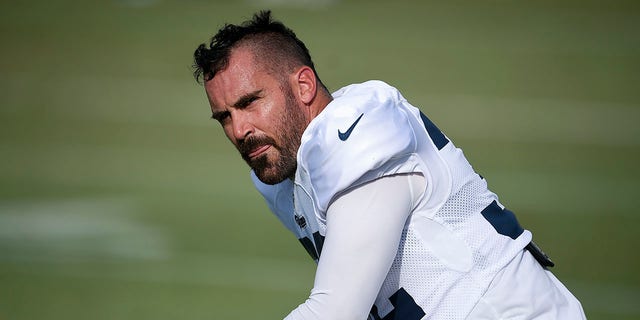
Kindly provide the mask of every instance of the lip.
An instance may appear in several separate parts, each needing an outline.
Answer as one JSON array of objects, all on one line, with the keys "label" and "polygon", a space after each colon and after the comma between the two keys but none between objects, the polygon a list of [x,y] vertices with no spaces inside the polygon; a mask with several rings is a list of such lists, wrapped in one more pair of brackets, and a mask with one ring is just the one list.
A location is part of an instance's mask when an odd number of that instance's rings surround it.
[{"label": "lip", "polygon": [[271,146],[269,145],[263,145],[254,149],[248,154],[249,158],[254,158],[266,152]]}]

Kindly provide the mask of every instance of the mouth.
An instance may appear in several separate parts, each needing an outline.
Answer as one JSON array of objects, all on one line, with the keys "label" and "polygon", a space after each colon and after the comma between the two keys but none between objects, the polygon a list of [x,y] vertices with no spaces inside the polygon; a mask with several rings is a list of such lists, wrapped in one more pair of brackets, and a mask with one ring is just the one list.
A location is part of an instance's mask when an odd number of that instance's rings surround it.
[{"label": "mouth", "polygon": [[257,157],[263,154],[269,149],[270,149],[271,145],[267,144],[256,147],[247,154],[248,157],[252,159]]}]

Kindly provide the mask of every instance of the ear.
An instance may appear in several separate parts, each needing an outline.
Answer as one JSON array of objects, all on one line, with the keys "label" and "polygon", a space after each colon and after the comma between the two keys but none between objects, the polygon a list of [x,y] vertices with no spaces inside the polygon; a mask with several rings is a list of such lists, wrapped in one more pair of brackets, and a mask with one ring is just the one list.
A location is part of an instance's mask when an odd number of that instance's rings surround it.
[{"label": "ear", "polygon": [[316,97],[317,91],[316,78],[314,73],[312,69],[307,66],[302,66],[295,74],[295,80],[297,91],[298,96],[301,101],[306,105],[310,105]]}]

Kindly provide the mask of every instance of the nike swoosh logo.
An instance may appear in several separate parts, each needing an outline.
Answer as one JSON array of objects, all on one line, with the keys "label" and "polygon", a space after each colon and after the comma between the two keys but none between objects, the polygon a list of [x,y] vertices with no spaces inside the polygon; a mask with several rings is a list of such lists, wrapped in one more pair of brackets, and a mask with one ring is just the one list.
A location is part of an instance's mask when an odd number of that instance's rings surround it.
[{"label": "nike swoosh logo", "polygon": [[348,139],[351,134],[353,130],[364,114],[363,112],[348,129],[344,133],[339,130],[338,131],[338,136],[340,140],[345,141]]}]

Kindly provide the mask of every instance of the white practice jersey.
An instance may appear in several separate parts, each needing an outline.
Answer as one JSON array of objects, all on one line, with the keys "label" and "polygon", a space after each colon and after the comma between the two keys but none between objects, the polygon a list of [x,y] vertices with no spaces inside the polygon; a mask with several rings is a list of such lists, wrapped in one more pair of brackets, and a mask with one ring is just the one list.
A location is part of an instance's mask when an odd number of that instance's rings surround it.
[{"label": "white practice jersey", "polygon": [[418,109],[405,100],[396,89],[380,81],[370,81],[348,86],[333,93],[334,99],[309,125],[303,135],[297,157],[298,163],[295,181],[286,180],[278,185],[263,185],[252,172],[253,181],[271,209],[285,226],[296,236],[315,260],[320,259],[326,230],[326,213],[333,200],[348,190],[382,177],[407,173],[418,173],[425,178],[425,190],[406,222],[395,259],[379,291],[371,312],[370,319],[464,319],[486,291],[495,275],[531,242],[531,233],[521,228],[514,215],[499,202],[497,196],[488,189],[486,181],[474,171],[460,150]]}]

